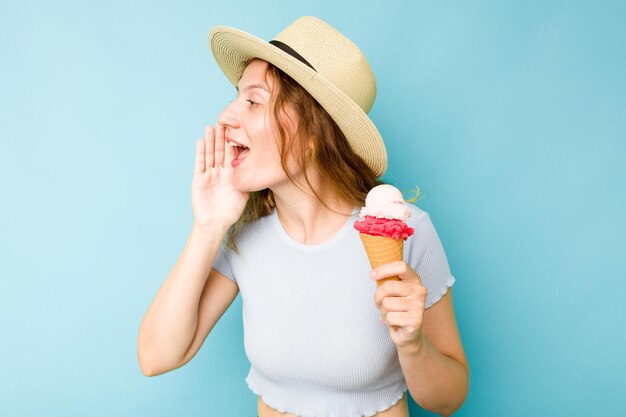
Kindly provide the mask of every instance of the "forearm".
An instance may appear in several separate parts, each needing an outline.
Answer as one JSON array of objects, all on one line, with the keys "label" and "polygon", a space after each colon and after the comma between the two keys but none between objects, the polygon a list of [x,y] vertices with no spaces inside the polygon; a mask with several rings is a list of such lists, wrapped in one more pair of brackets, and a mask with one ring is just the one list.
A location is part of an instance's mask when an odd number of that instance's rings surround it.
[{"label": "forearm", "polygon": [[193,228],[179,258],[154,298],[141,324],[138,340],[138,357],[142,369],[151,374],[157,374],[175,368],[187,352],[197,330],[199,301],[202,291],[225,232],[217,230],[213,233]]},{"label": "forearm", "polygon": [[398,348],[399,359],[408,388],[413,399],[423,408],[444,416],[450,416],[461,407],[467,395],[469,386],[469,371],[459,362],[452,358],[441,353],[422,334],[422,341],[418,347],[404,348]]}]

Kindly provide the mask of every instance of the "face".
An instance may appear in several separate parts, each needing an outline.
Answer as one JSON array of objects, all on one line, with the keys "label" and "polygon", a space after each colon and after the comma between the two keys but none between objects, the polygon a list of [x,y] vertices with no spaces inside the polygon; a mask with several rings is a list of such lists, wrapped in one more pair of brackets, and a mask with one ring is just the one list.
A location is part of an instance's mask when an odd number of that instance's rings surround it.
[{"label": "face", "polygon": [[273,128],[273,122],[271,117],[271,91],[273,84],[271,79],[265,80],[265,72],[267,68],[267,62],[258,59],[251,62],[246,68],[238,84],[238,95],[224,110],[218,117],[218,123],[225,126],[225,140],[241,145],[236,148],[237,155],[233,163],[234,170],[232,180],[234,188],[239,191],[257,191],[268,188],[273,190],[290,181],[281,165],[279,149],[277,142],[278,133]]}]

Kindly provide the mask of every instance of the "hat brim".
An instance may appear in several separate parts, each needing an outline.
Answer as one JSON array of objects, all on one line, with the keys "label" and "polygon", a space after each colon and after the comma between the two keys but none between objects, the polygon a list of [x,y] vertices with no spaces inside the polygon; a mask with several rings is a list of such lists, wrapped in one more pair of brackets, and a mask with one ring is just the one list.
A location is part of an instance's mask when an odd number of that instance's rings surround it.
[{"label": "hat brim", "polygon": [[289,75],[317,100],[333,119],[344,134],[352,148],[365,162],[372,170],[377,177],[383,175],[387,167],[387,155],[383,140],[375,125],[364,111],[349,97],[314,70],[282,50],[263,40],[240,30],[224,26],[216,26],[209,31],[209,45],[220,68],[233,86],[237,86],[240,77],[244,69],[243,64],[250,58],[259,58],[271,63]]}]

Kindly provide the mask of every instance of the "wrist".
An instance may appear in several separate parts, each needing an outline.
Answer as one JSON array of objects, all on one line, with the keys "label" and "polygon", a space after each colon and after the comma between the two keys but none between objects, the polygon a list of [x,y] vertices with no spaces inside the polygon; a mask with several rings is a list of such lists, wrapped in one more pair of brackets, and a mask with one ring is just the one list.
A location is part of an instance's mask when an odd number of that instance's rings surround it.
[{"label": "wrist", "polygon": [[229,226],[225,226],[217,224],[198,224],[194,222],[192,226],[191,233],[198,236],[205,238],[214,238],[218,237],[221,241],[229,230]]},{"label": "wrist", "polygon": [[401,346],[397,346],[398,354],[407,354],[412,356],[416,356],[420,354],[423,350],[424,346],[427,342],[423,334],[420,334],[419,338],[415,341]]}]

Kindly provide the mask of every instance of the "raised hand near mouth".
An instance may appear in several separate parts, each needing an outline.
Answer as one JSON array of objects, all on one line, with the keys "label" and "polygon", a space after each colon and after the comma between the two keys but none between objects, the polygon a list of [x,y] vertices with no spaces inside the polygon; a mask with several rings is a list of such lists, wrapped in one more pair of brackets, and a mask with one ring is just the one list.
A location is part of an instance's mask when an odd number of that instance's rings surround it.
[{"label": "raised hand near mouth", "polygon": [[204,138],[198,140],[196,144],[196,155],[192,186],[192,207],[194,214],[194,227],[211,229],[216,228],[228,228],[238,220],[242,213],[249,197],[249,193],[236,191],[233,187],[232,180],[233,169],[231,164],[235,156],[235,148],[227,145],[225,139],[225,126],[219,123],[214,127],[210,125],[205,128]]}]

